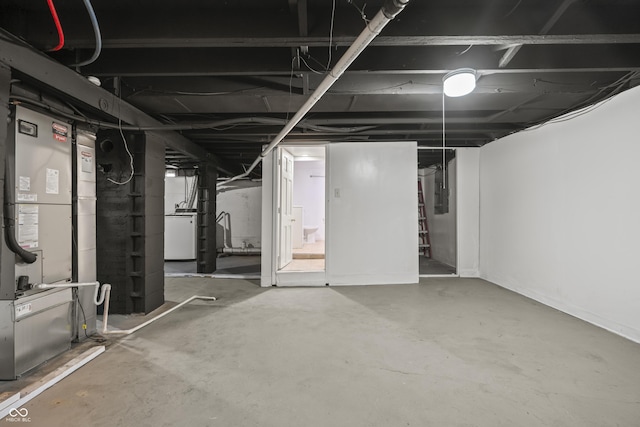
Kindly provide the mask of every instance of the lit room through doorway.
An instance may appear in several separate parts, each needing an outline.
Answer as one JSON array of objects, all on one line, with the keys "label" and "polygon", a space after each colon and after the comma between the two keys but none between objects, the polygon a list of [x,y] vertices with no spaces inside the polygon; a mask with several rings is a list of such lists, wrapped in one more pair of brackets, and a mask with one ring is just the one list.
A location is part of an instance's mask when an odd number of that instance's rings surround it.
[{"label": "lit room through doorway", "polygon": [[[293,159],[293,166],[291,188],[291,207],[290,215],[281,215],[280,252],[281,259],[278,267],[280,271],[324,271],[325,265],[325,146],[298,146],[282,148],[283,156],[291,155]],[[281,170],[280,204],[288,203],[286,193],[288,184],[284,183],[287,171]],[[285,235],[290,232],[291,256],[286,253],[289,236]],[[289,212],[285,206],[281,206],[281,212]],[[283,232],[290,223],[290,231]]]}]

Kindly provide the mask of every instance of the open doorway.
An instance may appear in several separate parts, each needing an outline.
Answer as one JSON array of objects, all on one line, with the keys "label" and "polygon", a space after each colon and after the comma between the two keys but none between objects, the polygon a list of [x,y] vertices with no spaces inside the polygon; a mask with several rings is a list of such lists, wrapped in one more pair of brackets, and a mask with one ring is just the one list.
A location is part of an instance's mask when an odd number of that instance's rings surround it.
[{"label": "open doorway", "polygon": [[[211,275],[215,277],[253,279],[260,277],[261,249],[261,227],[262,185],[261,180],[247,180],[236,181],[216,187],[216,269]],[[195,169],[167,169],[165,176],[165,213],[164,264],[165,276],[174,277],[197,275],[197,223],[198,175]]]},{"label": "open doorway", "polygon": [[195,208],[197,199],[197,176],[194,169],[172,169],[165,170],[164,221],[165,225],[164,234],[164,270],[166,275],[176,275],[195,274],[197,270],[196,258],[197,213]]},{"label": "open doorway", "polygon": [[278,211],[279,215],[278,252],[278,272],[309,272],[325,270],[325,198],[326,155],[324,146],[288,146],[280,149],[279,168],[279,184]]},{"label": "open doorway", "polygon": [[420,147],[418,151],[418,177],[419,223],[418,227],[419,239],[419,275],[424,276],[455,275],[457,271],[457,205],[456,201],[457,193],[457,173],[456,154],[454,149],[428,149]]}]

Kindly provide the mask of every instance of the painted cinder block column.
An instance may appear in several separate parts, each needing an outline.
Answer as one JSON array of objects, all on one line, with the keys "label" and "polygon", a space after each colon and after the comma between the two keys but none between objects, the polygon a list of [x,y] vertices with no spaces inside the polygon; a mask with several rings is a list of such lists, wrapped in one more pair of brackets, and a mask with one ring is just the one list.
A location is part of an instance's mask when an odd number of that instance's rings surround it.
[{"label": "painted cinder block column", "polygon": [[198,191],[197,214],[197,272],[207,274],[213,273],[216,269],[216,259],[217,255],[216,240],[216,193],[217,171],[213,164],[209,163],[200,163],[198,170]]},{"label": "painted cinder block column", "polygon": [[[164,212],[163,208],[164,188],[164,144],[154,140],[154,135],[136,134],[126,134],[128,146],[134,158],[134,175],[128,183],[130,172],[129,159],[119,131],[99,132],[96,147],[96,157],[98,165],[97,188],[97,277],[100,283],[112,283],[111,312],[123,314],[150,312],[164,303]],[[126,183],[120,186],[111,181]]]}]

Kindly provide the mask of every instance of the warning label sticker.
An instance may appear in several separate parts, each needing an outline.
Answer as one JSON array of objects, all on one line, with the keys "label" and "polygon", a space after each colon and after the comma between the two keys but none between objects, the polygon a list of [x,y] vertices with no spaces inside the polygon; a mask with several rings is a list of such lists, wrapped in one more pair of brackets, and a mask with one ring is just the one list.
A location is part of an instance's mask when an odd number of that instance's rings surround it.
[{"label": "warning label sticker", "polygon": [[18,207],[18,244],[22,247],[26,249],[34,248],[38,247],[39,233],[39,219],[38,217],[39,209],[38,205],[26,205],[20,204]]},{"label": "warning label sticker", "polygon": [[93,171],[93,156],[91,152],[89,152],[81,151],[81,161],[82,159],[81,166],[82,172],[88,173],[92,173]]},{"label": "warning label sticker", "polygon": [[59,170],[46,168],[46,194],[59,194]]},{"label": "warning label sticker", "polygon": [[65,142],[67,141],[68,131],[68,126],[59,123],[53,122],[52,125],[53,138],[58,141],[61,142]]}]

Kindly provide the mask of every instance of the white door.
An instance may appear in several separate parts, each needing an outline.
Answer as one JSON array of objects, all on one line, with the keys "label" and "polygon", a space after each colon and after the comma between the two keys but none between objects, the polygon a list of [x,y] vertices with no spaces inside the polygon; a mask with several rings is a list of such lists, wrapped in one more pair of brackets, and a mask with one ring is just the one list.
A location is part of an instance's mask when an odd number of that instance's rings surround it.
[{"label": "white door", "polygon": [[280,199],[279,203],[280,221],[280,231],[279,254],[278,269],[283,268],[292,261],[293,238],[292,233],[292,224],[294,219],[293,212],[293,196],[294,156],[285,149],[281,149],[279,162],[280,174]]}]

